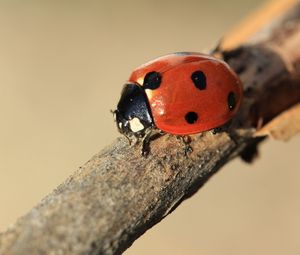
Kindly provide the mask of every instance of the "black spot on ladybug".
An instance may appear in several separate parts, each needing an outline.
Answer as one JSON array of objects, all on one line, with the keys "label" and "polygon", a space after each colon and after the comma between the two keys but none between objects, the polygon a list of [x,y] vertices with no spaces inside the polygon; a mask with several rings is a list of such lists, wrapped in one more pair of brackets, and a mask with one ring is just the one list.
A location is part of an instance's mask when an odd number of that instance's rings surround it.
[{"label": "black spot on ladybug", "polygon": [[233,110],[235,108],[236,104],[236,96],[234,92],[230,92],[228,95],[227,99],[229,110]]},{"label": "black spot on ladybug", "polygon": [[206,77],[204,73],[205,72],[200,71],[196,71],[192,73],[191,78],[193,82],[196,87],[197,88],[201,90],[207,89],[206,88]]},{"label": "black spot on ladybug", "polygon": [[195,112],[188,112],[185,116],[185,120],[188,122],[186,123],[193,124],[198,120],[198,114]]},{"label": "black spot on ladybug", "polygon": [[144,89],[149,89],[153,90],[158,88],[160,86],[162,77],[161,78],[161,74],[158,72],[152,71],[154,72],[151,72],[147,73],[144,79],[144,81],[143,85]]}]

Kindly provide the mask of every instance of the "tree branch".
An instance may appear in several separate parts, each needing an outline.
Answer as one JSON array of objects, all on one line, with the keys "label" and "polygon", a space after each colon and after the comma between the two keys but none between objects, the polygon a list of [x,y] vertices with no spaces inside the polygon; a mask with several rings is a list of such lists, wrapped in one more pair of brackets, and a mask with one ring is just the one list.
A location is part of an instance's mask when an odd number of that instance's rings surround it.
[{"label": "tree branch", "polygon": [[[123,136],[96,155],[44,199],[40,203],[5,232],[0,235],[0,254],[32,254],[120,254],[136,239],[148,229],[166,216],[184,200],[192,195],[216,172],[231,159],[241,154],[247,159],[251,159],[254,146],[262,139],[256,136],[268,134],[268,124],[278,119],[279,123],[282,113],[289,115],[289,108],[300,101],[300,4],[296,3],[291,5],[280,17],[271,20],[263,27],[236,47],[226,51],[223,57],[240,76],[243,82],[245,97],[241,110],[231,125],[231,130],[235,130],[238,135],[234,142],[225,131],[214,135],[210,132],[193,135],[191,144],[193,151],[186,157],[183,151],[183,145],[175,136],[166,135],[152,142],[150,155],[146,158],[141,157],[138,145],[131,147]],[[300,115],[294,109],[290,113]],[[258,129],[264,130],[261,134]]]}]

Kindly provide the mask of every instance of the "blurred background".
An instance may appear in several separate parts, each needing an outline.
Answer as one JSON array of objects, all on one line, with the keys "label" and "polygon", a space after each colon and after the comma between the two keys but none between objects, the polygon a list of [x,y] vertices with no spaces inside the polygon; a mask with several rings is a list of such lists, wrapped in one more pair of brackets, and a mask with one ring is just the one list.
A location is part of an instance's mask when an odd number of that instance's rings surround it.
[{"label": "blurred background", "polygon": [[[118,136],[110,109],[114,109],[123,85],[133,68],[160,55],[176,51],[205,51],[215,46],[224,33],[264,2],[260,0],[160,1],[156,0],[110,1],[0,0],[0,114],[1,118],[0,133],[0,231],[4,230],[98,151]],[[269,141],[261,147],[261,158],[252,165],[246,165],[237,159],[227,165],[194,196],[180,206],[177,210],[135,242],[125,255],[146,254],[196,254],[299,254],[300,204],[300,171],[298,163],[300,140],[299,135],[287,143]]]}]

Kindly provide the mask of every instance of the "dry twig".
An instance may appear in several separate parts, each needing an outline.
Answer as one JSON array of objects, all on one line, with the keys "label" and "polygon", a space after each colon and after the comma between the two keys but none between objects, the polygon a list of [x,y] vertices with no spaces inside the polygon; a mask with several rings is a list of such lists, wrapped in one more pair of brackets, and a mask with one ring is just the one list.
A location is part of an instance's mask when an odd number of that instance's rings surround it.
[{"label": "dry twig", "polygon": [[[244,84],[245,99],[239,114],[232,124],[232,128],[237,130],[239,135],[234,143],[225,132],[214,135],[208,132],[192,136],[193,151],[187,159],[183,152],[181,142],[173,136],[167,134],[151,143],[151,154],[146,158],[141,158],[139,149],[129,147],[125,138],[119,138],[113,144],[96,155],[27,214],[18,220],[16,224],[0,235],[0,254],[10,254],[14,255],[27,254],[119,254],[131,245],[133,241],[177,207],[182,201],[192,195],[216,172],[231,159],[241,154],[246,159],[250,160],[256,144],[261,140],[257,135],[269,133],[267,123],[274,120],[278,121],[275,126],[280,127],[280,113],[285,112],[284,122],[288,119],[289,114],[297,114],[299,121],[299,113],[294,110],[289,113],[288,109],[300,101],[300,3],[290,5],[280,17],[274,18],[256,33],[243,40],[238,46],[224,53],[224,58],[240,76]],[[263,126],[264,133],[255,132]],[[295,132],[289,131],[291,135],[300,129],[295,128]],[[246,24],[242,29],[248,29]]]}]

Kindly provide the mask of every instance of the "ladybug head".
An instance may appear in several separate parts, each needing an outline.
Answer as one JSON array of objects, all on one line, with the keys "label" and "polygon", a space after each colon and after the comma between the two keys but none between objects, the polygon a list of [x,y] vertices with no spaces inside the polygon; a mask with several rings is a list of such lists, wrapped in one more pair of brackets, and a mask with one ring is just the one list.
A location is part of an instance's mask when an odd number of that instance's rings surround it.
[{"label": "ladybug head", "polygon": [[133,83],[129,83],[124,86],[116,111],[115,109],[115,114],[117,126],[120,133],[130,136],[133,135],[137,136],[138,135],[143,135],[144,131],[148,128],[153,126],[153,122],[147,98],[145,92],[143,88],[137,84]]}]

